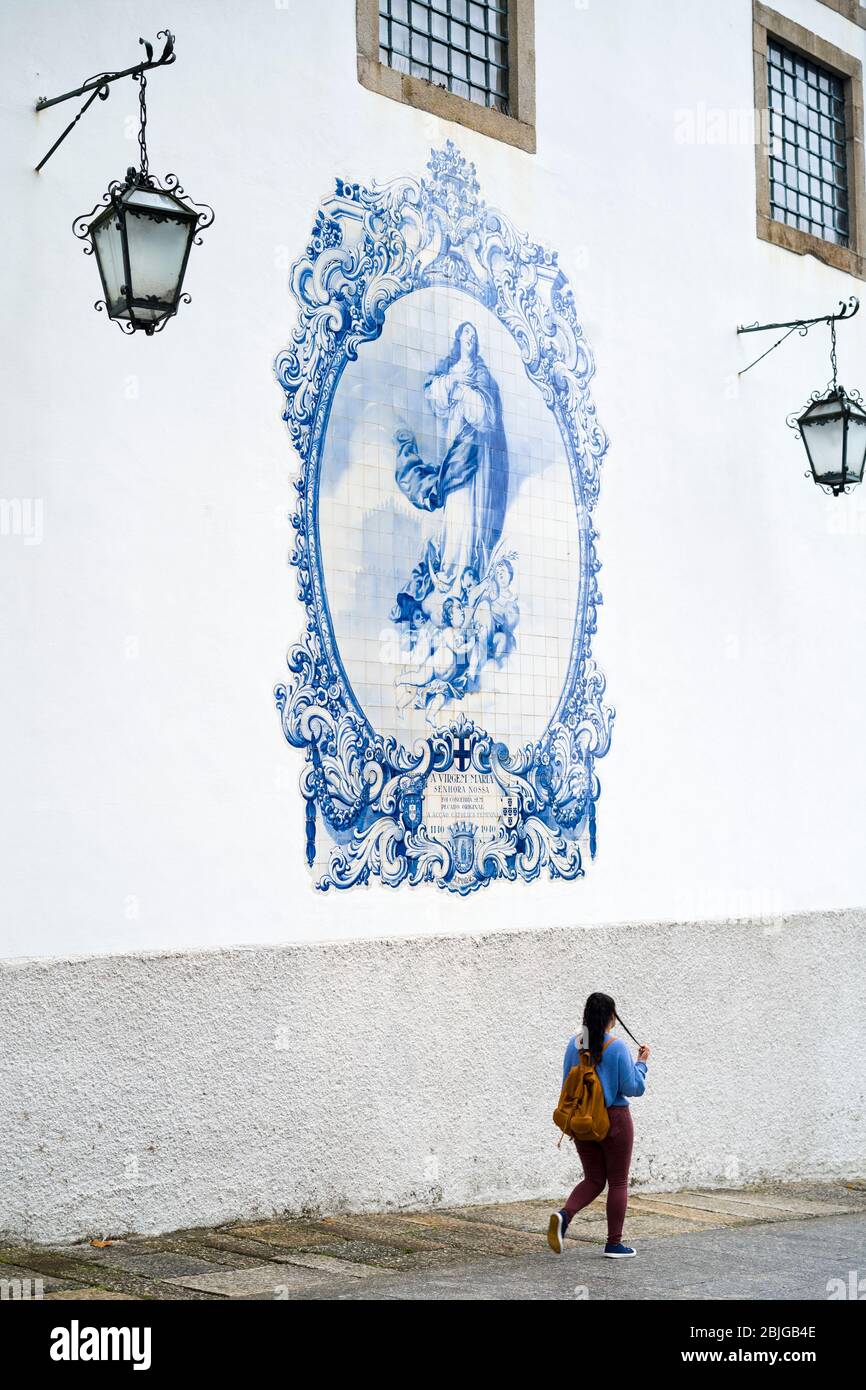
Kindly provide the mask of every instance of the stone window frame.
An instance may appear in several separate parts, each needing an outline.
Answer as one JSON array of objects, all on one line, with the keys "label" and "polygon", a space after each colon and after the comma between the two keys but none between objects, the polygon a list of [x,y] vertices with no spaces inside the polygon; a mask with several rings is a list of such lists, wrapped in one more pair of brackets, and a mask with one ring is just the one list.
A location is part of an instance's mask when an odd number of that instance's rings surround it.
[{"label": "stone window frame", "polygon": [[[864,97],[862,63],[854,55],[831,44],[800,25],[770,9],[758,0],[753,0],[753,49],[756,116],[760,119],[755,141],[757,196],[757,235],[761,239],[799,254],[810,254],[824,263],[862,279],[866,279],[866,168],[864,164]],[[769,164],[769,131],[767,54],[768,38],[772,38],[837,75],[844,82],[849,208],[849,246],[843,247],[774,219],[771,215]]]},{"label": "stone window frame", "polygon": [[862,28],[866,29],[866,10],[861,0],[819,0],[824,4]]},{"label": "stone window frame", "polygon": [[536,152],[535,96],[534,0],[508,0],[508,45],[509,67],[508,95],[509,115],[479,104],[418,77],[394,69],[379,61],[379,0],[356,0],[357,71],[359,83],[370,91],[466,127],[530,153]]}]

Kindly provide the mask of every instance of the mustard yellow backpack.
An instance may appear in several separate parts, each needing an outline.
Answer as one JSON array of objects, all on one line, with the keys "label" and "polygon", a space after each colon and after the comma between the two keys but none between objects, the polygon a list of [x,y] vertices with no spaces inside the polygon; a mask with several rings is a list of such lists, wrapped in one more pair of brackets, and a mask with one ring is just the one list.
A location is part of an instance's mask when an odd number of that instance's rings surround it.
[{"label": "mustard yellow backpack", "polygon": [[[610,1124],[602,1084],[593,1064],[589,1051],[581,1049],[580,1062],[570,1070],[563,1084],[558,1104],[553,1113],[553,1121],[562,1131],[557,1148],[566,1136],[579,1140],[601,1141],[608,1135]],[[603,1045],[602,1052],[615,1040],[609,1038]]]}]

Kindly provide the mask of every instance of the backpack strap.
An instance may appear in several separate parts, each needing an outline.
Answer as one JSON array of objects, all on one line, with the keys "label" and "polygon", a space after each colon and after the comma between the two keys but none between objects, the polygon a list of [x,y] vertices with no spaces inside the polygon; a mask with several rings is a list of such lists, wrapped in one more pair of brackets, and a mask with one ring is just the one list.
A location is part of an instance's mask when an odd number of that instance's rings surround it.
[{"label": "backpack strap", "polygon": [[[612,1038],[608,1038],[604,1043],[602,1049],[603,1054],[607,1047],[618,1039]],[[579,1054],[584,1054],[590,1057],[590,1062],[592,1062],[591,1054],[588,1048],[578,1048]]]}]

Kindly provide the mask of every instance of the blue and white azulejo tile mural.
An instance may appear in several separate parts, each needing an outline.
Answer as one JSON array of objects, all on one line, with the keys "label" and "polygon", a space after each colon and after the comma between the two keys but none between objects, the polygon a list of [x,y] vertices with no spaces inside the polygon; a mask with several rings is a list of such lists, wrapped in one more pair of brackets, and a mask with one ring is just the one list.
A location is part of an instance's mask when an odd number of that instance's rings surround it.
[{"label": "blue and white azulejo tile mural", "polygon": [[607,442],[590,397],[593,360],[555,254],[536,244],[482,200],[474,168],[450,141],[431,155],[426,176],[364,186],[341,181],[317,213],[309,245],[291,270],[291,288],[299,307],[298,325],[276,363],[291,438],[300,456],[293,555],[306,622],[304,640],[289,651],[290,680],[275,690],[285,738],[307,755],[300,783],[306,807],[302,845],[318,888],[345,888],[377,877],[390,886],[427,881],[464,894],[496,878],[579,877],[596,846],[597,761],[609,748],[612,717],[590,649],[599,598],[592,512]]}]

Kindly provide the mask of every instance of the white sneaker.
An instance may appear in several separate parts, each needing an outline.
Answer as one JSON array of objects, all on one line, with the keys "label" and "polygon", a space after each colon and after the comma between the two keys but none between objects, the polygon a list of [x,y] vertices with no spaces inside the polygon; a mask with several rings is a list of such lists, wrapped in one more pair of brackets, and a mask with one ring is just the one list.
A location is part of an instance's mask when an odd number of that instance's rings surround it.
[{"label": "white sneaker", "polygon": [[561,1211],[558,1211],[550,1215],[547,1234],[547,1240],[550,1247],[556,1254],[562,1254],[563,1248],[563,1220]]}]

